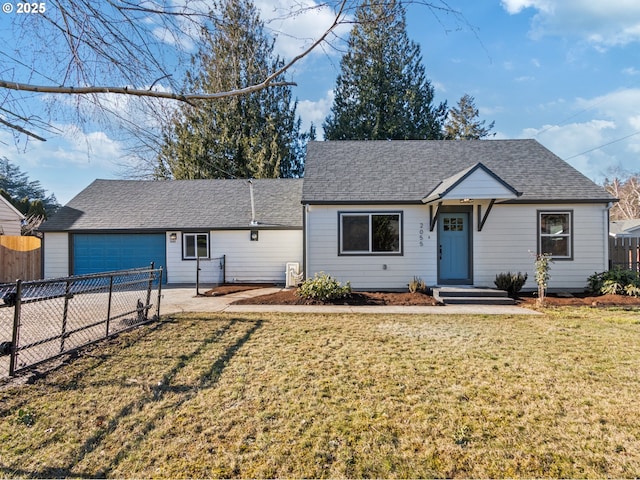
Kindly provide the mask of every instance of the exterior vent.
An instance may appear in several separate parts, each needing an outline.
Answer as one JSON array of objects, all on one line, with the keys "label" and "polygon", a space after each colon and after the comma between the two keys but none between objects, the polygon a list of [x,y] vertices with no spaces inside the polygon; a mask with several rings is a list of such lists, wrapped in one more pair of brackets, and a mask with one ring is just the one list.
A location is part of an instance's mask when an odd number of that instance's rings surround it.
[{"label": "exterior vent", "polygon": [[297,262],[287,262],[286,265],[286,269],[285,273],[286,279],[286,288],[297,287],[302,281],[303,274],[300,270],[300,264]]}]

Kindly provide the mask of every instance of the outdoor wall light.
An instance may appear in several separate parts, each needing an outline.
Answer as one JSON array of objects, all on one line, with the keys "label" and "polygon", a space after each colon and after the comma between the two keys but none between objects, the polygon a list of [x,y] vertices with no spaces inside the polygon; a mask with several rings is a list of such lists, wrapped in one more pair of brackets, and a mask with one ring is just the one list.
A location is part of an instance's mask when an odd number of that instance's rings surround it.
[{"label": "outdoor wall light", "polygon": [[172,232],[169,237],[171,243],[175,243],[177,240],[177,233],[173,232]]},{"label": "outdoor wall light", "polygon": [[253,241],[258,241],[259,236],[258,235],[258,230],[251,230],[250,236],[250,240]]}]

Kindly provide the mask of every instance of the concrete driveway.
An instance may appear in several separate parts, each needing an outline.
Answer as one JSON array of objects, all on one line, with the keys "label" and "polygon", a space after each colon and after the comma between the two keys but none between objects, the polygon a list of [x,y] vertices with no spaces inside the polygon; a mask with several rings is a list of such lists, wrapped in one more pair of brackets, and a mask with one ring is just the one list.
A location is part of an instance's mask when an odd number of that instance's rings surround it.
[{"label": "concrete driveway", "polygon": [[272,312],[299,313],[365,313],[398,314],[487,314],[514,315],[540,315],[540,312],[516,306],[464,305],[430,306],[383,306],[311,305],[230,305],[238,299],[263,295],[280,291],[280,288],[268,288],[252,290],[216,297],[197,296],[195,287],[183,287],[163,286],[160,307],[161,316],[184,312],[216,312],[239,313]]}]

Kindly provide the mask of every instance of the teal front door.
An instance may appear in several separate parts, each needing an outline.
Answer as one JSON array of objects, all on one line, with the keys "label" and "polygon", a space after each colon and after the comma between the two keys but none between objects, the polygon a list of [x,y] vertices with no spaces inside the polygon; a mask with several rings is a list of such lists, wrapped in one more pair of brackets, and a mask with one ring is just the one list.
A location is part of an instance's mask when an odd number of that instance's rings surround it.
[{"label": "teal front door", "polygon": [[472,284],[470,246],[471,242],[470,221],[470,216],[468,212],[443,212],[439,214],[438,225],[438,281],[442,284]]}]

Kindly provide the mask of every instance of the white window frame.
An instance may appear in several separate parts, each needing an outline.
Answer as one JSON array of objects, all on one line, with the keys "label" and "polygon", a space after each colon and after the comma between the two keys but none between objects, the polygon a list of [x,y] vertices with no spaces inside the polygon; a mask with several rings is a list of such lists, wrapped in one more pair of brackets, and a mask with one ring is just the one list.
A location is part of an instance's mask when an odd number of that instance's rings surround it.
[{"label": "white window frame", "polygon": [[[553,252],[544,252],[542,246],[542,238],[567,238],[567,255],[551,255],[551,258],[558,260],[573,260],[574,240],[574,233],[573,210],[538,210],[537,213],[538,254],[551,253]],[[567,215],[568,232],[546,233],[542,233],[542,220],[544,215],[551,215],[555,216],[560,215]]]},{"label": "white window frame", "polygon": [[[210,250],[209,233],[203,232],[182,232],[182,246],[183,260],[193,260],[197,259],[198,249],[198,238],[204,237],[206,241],[206,256],[199,256],[199,258],[204,258],[208,259],[210,255]],[[187,238],[194,238],[195,244],[195,250],[194,255],[187,255]]]},{"label": "white window frame", "polygon": [[[352,211],[348,212],[338,212],[338,227],[339,231],[338,240],[338,254],[342,256],[356,256],[360,255],[373,256],[394,256],[403,255],[403,212],[399,211]],[[398,250],[394,251],[373,251],[373,243],[372,224],[374,216],[396,216],[398,219]],[[344,217],[368,217],[368,250],[344,250],[343,221]]]}]

